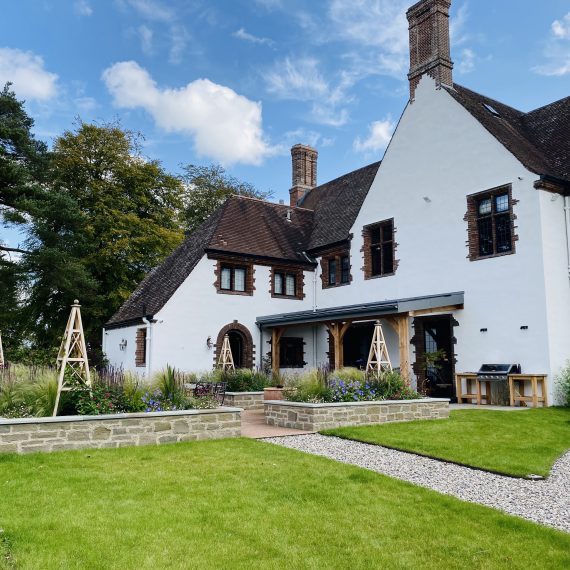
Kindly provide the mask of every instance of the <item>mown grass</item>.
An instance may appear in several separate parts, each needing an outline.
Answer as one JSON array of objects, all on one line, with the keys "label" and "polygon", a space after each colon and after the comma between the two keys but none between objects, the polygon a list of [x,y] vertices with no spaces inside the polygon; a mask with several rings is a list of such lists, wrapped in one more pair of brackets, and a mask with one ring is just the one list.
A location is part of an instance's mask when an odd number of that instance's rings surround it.
[{"label": "mown grass", "polygon": [[474,505],[365,470],[253,440],[238,439],[149,447],[0,457],[0,525],[9,541],[12,560],[18,569],[181,569],[189,568],[260,569],[480,568],[561,568],[570,566],[570,536],[478,505]]},{"label": "mown grass", "polygon": [[531,474],[547,476],[557,458],[570,448],[570,408],[540,408],[520,411],[453,410],[448,420],[431,420],[368,426],[340,428],[322,431],[325,434],[385,446],[509,475],[524,477]]}]

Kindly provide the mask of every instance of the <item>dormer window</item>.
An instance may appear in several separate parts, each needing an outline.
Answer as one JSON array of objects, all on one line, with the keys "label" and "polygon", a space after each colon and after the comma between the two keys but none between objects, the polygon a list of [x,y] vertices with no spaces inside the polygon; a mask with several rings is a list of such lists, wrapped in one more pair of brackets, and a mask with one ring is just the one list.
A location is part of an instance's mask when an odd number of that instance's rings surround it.
[{"label": "dormer window", "polygon": [[347,247],[335,251],[331,251],[324,253],[321,259],[322,279],[322,284],[323,288],[330,288],[350,284],[351,278],[350,256]]},{"label": "dormer window", "polygon": [[279,297],[295,299],[303,299],[303,275],[302,270],[298,269],[283,268],[272,268],[272,280],[271,293],[272,297]]},{"label": "dormer window", "polygon": [[217,277],[215,285],[219,293],[249,295],[253,295],[253,268],[252,264],[244,260],[244,264],[219,260],[216,273]]}]

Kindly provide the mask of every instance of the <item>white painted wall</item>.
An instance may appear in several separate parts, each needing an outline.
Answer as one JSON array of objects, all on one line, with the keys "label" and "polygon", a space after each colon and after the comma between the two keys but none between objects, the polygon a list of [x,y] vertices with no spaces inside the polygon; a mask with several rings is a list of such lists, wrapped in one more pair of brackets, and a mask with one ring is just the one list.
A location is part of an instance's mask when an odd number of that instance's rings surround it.
[{"label": "white painted wall", "polygon": [[[215,262],[204,257],[155,318],[151,356],[153,371],[169,364],[185,370],[209,370],[213,364],[213,351],[206,347],[207,336],[215,343],[220,328],[236,320],[249,329],[253,337],[257,365],[270,348],[254,323],[257,316],[319,308],[460,291],[465,291],[465,309],[453,313],[460,326],[455,328],[457,371],[477,370],[482,362],[520,362],[524,371],[553,374],[570,355],[570,287],[566,272],[562,200],[552,201],[550,195],[533,188],[534,176],[444,90],[437,90],[432,80],[424,77],[418,88],[415,101],[406,108],[370,191],[352,229],[351,261],[353,282],[348,286],[322,290],[318,266],[316,297],[313,293],[313,272],[305,272],[304,301],[270,298],[270,267],[256,266],[254,296],[220,295],[213,286]],[[466,211],[468,195],[511,183],[518,239],[515,254],[472,262],[468,260]],[[364,281],[362,269],[362,226],[394,217],[399,265],[396,275]],[[107,331],[106,352],[112,363],[134,369],[134,338],[136,327]],[[325,326],[308,326],[286,334],[301,334],[305,338],[307,368],[327,364],[328,341]],[[384,327],[394,367],[399,365],[397,337],[389,327]],[[128,351],[118,352],[118,342],[127,337]]]},{"label": "white painted wall", "polygon": [[570,357],[570,278],[567,265],[566,240],[564,212],[564,201],[562,196],[540,191],[540,208],[542,221],[541,232],[544,263],[544,276],[546,287],[546,304],[548,324],[549,354],[550,360],[549,377],[552,381]]}]

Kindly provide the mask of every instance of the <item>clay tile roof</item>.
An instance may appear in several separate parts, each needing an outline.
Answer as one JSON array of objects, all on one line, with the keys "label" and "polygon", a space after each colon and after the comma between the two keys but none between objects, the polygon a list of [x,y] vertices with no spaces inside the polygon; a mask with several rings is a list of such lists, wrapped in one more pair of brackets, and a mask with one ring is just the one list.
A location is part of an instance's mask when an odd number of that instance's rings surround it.
[{"label": "clay tile roof", "polygon": [[110,327],[140,322],[143,316],[156,314],[166,303],[206,253],[222,253],[271,258],[284,262],[309,264],[312,260],[305,254],[312,249],[339,242],[348,238],[349,233],[379,167],[379,162],[350,173],[313,189],[305,198],[300,207],[292,208],[288,206],[239,196],[232,196],[172,253],[163,263],[148,274],[131,296],[109,320],[105,326]]},{"label": "clay tile roof", "polygon": [[267,257],[286,261],[307,263],[307,259],[303,253],[306,249],[313,221],[313,211],[301,208],[291,208],[287,206],[244,197],[232,197],[227,201],[225,210],[210,241],[209,249],[219,252]]},{"label": "clay tile roof", "polygon": [[528,113],[522,112],[459,85],[455,84],[453,89],[446,88],[449,93],[468,111],[502,144],[528,169],[538,174],[553,177],[570,183],[570,109],[570,97],[561,100]]},{"label": "clay tile roof", "polygon": [[306,195],[300,203],[300,207],[314,209],[314,222],[308,246],[309,251],[324,247],[348,239],[350,230],[353,225],[378,170],[381,162],[375,162],[315,188]]}]

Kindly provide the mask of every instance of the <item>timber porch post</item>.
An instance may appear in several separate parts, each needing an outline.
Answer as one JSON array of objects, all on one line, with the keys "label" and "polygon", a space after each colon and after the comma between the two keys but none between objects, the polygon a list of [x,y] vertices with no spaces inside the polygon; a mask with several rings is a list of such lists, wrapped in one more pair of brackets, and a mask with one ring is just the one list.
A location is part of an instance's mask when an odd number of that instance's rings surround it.
[{"label": "timber porch post", "polygon": [[410,383],[411,376],[410,371],[410,346],[409,323],[409,313],[404,313],[384,318],[386,320],[398,335],[400,368],[400,374],[407,385]]},{"label": "timber porch post", "polygon": [[280,369],[280,340],[282,335],[284,331],[284,327],[275,327],[272,329],[271,352],[271,357],[272,375],[275,377],[279,375]]},{"label": "timber porch post", "polygon": [[329,331],[329,334],[333,337],[334,345],[334,359],[335,357],[334,369],[337,370],[343,367],[344,361],[343,339],[347,331],[351,325],[353,321],[347,321],[345,322],[333,322],[325,323]]}]

